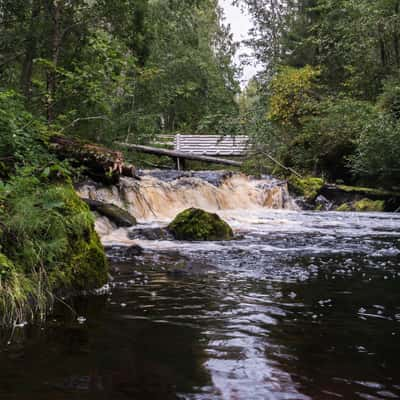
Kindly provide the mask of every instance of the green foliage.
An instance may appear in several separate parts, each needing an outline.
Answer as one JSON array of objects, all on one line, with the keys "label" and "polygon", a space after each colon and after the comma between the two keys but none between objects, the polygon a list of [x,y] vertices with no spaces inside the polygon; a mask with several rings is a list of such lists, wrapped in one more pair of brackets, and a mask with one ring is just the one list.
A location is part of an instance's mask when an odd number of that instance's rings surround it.
[{"label": "green foliage", "polygon": [[[28,318],[32,318],[34,312],[40,313],[44,310],[48,295],[46,292],[46,283],[44,279],[39,280],[36,275],[29,278],[24,274],[20,272],[14,264],[4,254],[0,253],[0,325],[7,324],[18,321],[24,321]],[[33,305],[33,298],[35,302]]]},{"label": "green foliage", "polygon": [[348,98],[340,98],[336,99],[328,98],[315,106],[315,116],[304,118],[302,128],[286,149],[284,158],[285,162],[301,170],[311,171],[315,174],[320,174],[330,179],[351,179],[351,171],[349,163],[349,158],[354,155],[358,141],[365,128],[377,118],[377,113],[369,103]]},{"label": "green foliage", "polygon": [[[9,317],[16,318],[31,318],[32,309],[39,306],[43,314],[49,304],[42,299],[49,299],[54,290],[62,288],[86,289],[100,286],[107,281],[107,264],[104,251],[94,230],[94,221],[89,209],[78,197],[70,184],[52,184],[47,181],[30,175],[26,171],[22,171],[0,189],[1,208],[0,221],[2,229],[0,238],[1,252],[13,263],[3,263],[2,270],[7,271],[6,278],[2,282],[0,297],[11,300],[14,290],[19,290],[13,295],[18,297],[18,313]],[[30,293],[31,288],[42,288],[34,296]],[[4,310],[12,306],[3,299]]]},{"label": "green foliage", "polygon": [[379,109],[385,113],[389,114],[395,120],[400,121],[400,77],[391,77],[386,81],[384,85],[384,89],[382,93],[378,99],[378,105]]},{"label": "green foliage", "polygon": [[208,240],[229,240],[233,238],[233,232],[229,225],[216,214],[209,213],[200,209],[190,208],[178,214],[168,227],[168,230],[173,234],[176,239],[181,240],[203,241]]},{"label": "green foliage", "polygon": [[45,152],[43,144],[47,136],[47,130],[44,124],[38,119],[33,117],[30,113],[26,111],[21,97],[17,95],[14,91],[0,91],[0,159],[5,161],[12,156],[14,162],[16,162],[21,165],[34,162],[42,162],[45,156]]},{"label": "green foliage", "polygon": [[317,89],[316,80],[320,74],[319,70],[309,66],[299,69],[285,66],[281,68],[271,81],[270,88],[270,100],[268,116],[269,119],[288,127],[299,127],[301,119],[314,113],[317,95],[316,93]]},{"label": "green foliage", "polygon": [[399,157],[400,151],[400,122],[394,121],[389,115],[380,114],[372,121],[366,125],[358,141],[356,154],[352,158],[352,167],[355,174],[365,180],[389,188],[397,186],[400,179],[400,161]]},{"label": "green foliage", "polygon": [[353,182],[359,179],[372,181],[375,185],[390,187],[399,182],[397,154],[399,141],[397,123],[400,113],[400,99],[398,70],[400,65],[400,4],[398,0],[357,1],[351,0],[284,0],[280,2],[273,0],[242,0],[249,8],[255,24],[252,37],[249,42],[265,69],[259,74],[259,85],[257,91],[258,102],[264,102],[264,110],[275,125],[278,139],[272,146],[272,154],[282,163],[312,174]]},{"label": "green foliage", "polygon": [[99,141],[108,145],[121,138],[139,142],[146,142],[159,132],[196,131],[202,119],[213,113],[233,114],[238,110],[234,98],[239,90],[233,58],[236,47],[228,28],[223,26],[219,7],[215,0],[179,0],[167,1],[131,0],[55,1],[32,0],[15,5],[11,2],[0,3],[0,88],[10,88],[20,92],[33,115],[45,118],[48,123],[68,134],[72,133],[91,140]]}]

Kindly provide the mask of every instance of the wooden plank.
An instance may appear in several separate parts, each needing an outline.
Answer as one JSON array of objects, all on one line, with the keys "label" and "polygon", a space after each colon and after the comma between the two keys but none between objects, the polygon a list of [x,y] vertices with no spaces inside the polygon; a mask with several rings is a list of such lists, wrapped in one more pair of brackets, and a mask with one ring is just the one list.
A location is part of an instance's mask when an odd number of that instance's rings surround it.
[{"label": "wooden plank", "polygon": [[169,150],[140,145],[130,144],[129,143],[117,142],[118,145],[141,152],[162,156],[167,156],[179,159],[179,158],[207,162],[240,167],[242,164],[241,162],[235,161],[214,157],[198,155],[191,153],[185,153],[185,152]]}]

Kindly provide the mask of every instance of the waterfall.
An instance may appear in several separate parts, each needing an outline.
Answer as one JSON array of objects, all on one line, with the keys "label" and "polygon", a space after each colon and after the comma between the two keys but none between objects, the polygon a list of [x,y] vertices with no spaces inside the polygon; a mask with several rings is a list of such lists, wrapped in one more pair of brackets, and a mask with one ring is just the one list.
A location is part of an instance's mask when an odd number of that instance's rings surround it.
[{"label": "waterfall", "polygon": [[137,218],[140,222],[163,221],[170,221],[182,210],[192,207],[200,208],[212,212],[246,209],[247,210],[263,208],[280,209],[296,209],[296,205],[289,195],[286,183],[268,176],[256,178],[240,173],[212,172],[192,172],[180,173],[176,171],[166,172],[154,170],[155,171],[141,171],[141,181],[130,178],[122,178],[118,185],[109,187],[101,186],[92,182],[82,184],[78,189],[78,193],[83,197],[114,204],[125,209]]}]

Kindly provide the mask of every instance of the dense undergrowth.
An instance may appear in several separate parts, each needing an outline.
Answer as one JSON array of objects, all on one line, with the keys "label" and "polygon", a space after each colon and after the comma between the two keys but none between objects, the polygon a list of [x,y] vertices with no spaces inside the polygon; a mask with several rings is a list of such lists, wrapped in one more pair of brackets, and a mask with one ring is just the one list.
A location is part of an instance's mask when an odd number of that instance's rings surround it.
[{"label": "dense undergrowth", "polygon": [[0,324],[7,324],[45,317],[58,293],[67,290],[78,290],[99,287],[107,281],[107,263],[104,250],[94,229],[94,221],[87,205],[80,200],[72,185],[71,177],[74,172],[66,162],[60,163],[48,150],[46,143],[51,133],[42,122],[25,111],[17,96],[10,93],[3,93],[0,97],[0,149],[1,169],[0,196]]}]

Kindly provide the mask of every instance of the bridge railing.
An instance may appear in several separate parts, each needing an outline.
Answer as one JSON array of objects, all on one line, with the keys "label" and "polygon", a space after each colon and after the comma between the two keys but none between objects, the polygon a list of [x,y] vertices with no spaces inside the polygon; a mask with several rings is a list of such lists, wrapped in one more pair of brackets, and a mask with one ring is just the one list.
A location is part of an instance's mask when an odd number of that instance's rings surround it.
[{"label": "bridge railing", "polygon": [[173,145],[174,150],[198,155],[221,156],[240,156],[245,155],[249,147],[249,137],[244,135],[236,136],[206,135],[188,135],[179,134],[175,135],[162,135],[158,136],[156,144]]}]

